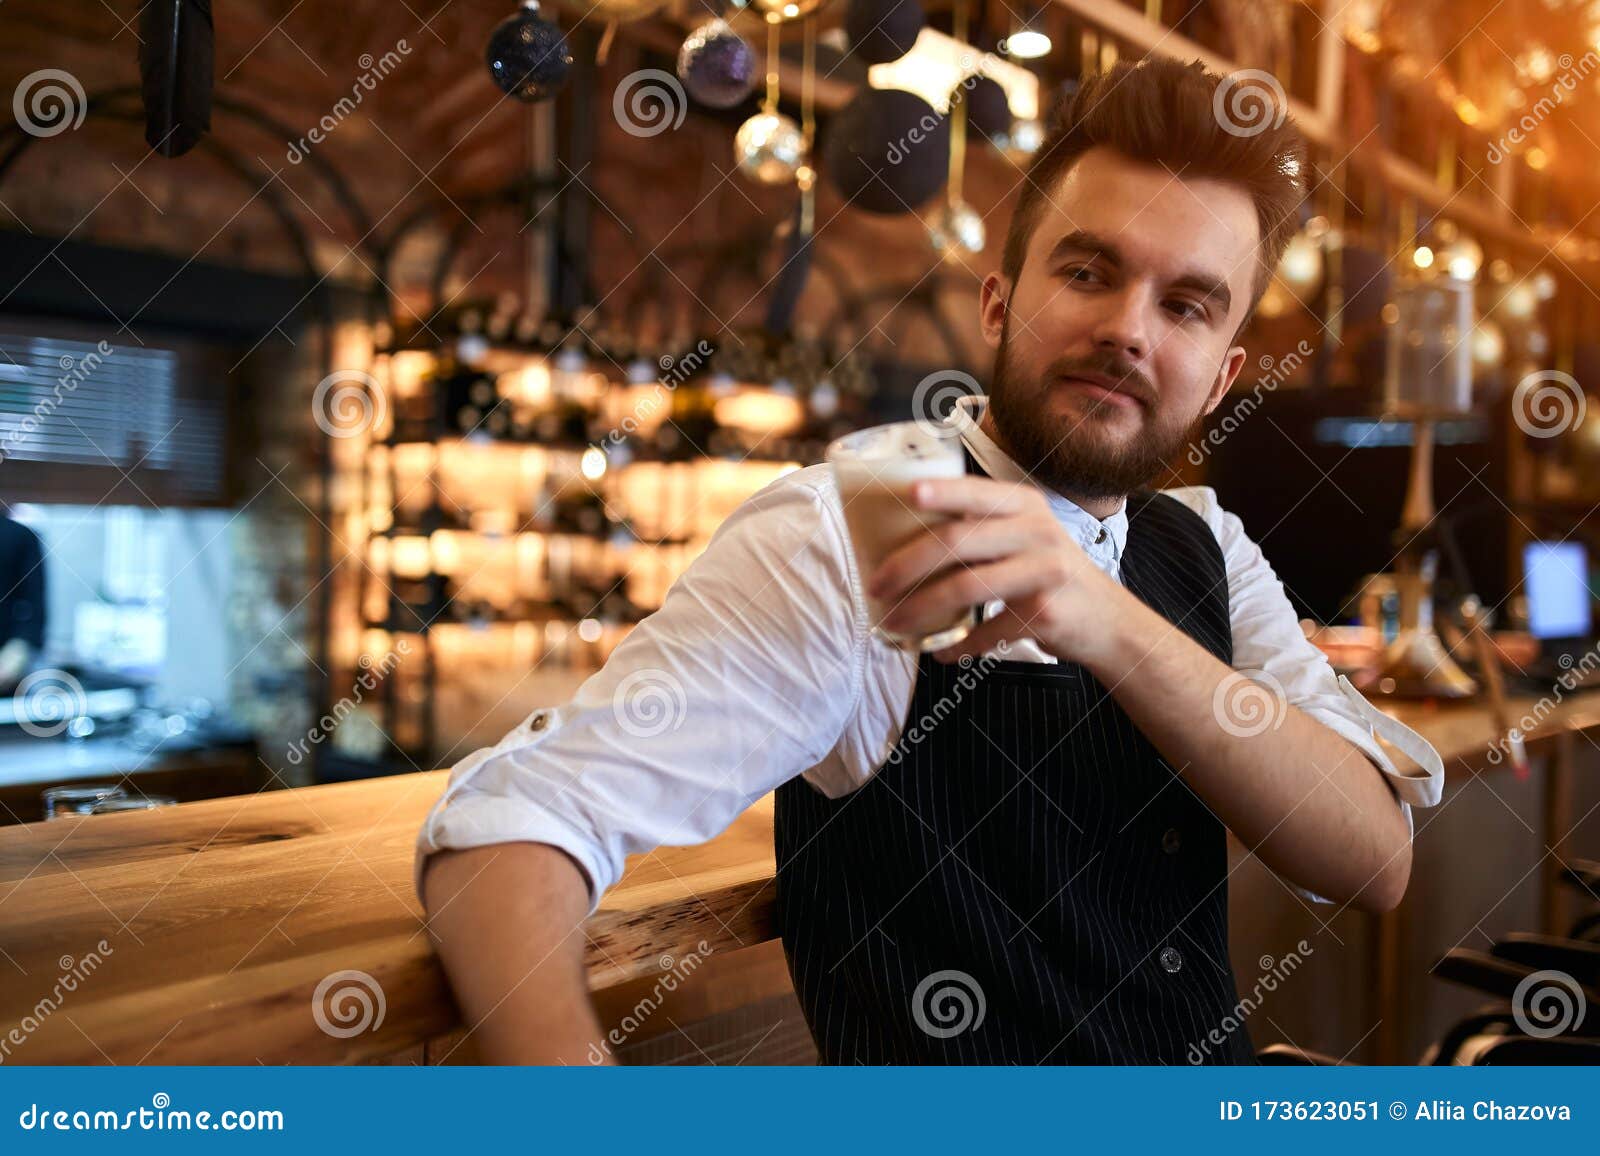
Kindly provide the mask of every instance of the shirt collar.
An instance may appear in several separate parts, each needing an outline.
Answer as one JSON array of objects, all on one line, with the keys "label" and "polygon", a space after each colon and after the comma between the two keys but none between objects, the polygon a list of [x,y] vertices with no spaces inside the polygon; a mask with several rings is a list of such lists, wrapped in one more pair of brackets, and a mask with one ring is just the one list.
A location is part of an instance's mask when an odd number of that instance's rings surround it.
[{"label": "shirt collar", "polygon": [[1126,499],[1116,512],[1103,520],[1096,518],[1077,504],[1048,487],[1039,485],[980,428],[979,423],[989,399],[983,395],[970,395],[958,399],[948,420],[959,433],[965,445],[986,473],[997,480],[1027,482],[1039,486],[1056,517],[1078,540],[1085,550],[1110,548],[1113,557],[1120,559],[1125,548],[1128,528]]}]

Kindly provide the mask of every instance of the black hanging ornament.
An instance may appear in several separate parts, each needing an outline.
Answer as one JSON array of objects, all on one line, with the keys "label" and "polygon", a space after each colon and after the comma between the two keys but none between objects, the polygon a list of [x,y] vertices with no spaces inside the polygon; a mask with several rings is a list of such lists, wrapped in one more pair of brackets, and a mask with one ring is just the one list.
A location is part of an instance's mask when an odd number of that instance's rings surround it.
[{"label": "black hanging ornament", "polygon": [[931,105],[911,92],[863,88],[829,125],[823,151],[825,172],[853,207],[885,215],[909,213],[943,188],[949,169],[951,134],[949,119],[938,115]]},{"label": "black hanging ornament", "polygon": [[899,59],[911,50],[923,27],[925,18],[920,0],[850,0],[845,19],[845,28],[851,55],[869,64],[887,63]]},{"label": "black hanging ornament", "polygon": [[573,59],[560,28],[539,16],[539,0],[524,0],[520,10],[497,26],[491,34],[486,51],[486,59],[492,78],[504,92],[522,101],[532,103],[547,99],[557,93],[565,83]]},{"label": "black hanging ornament", "polygon": [[681,48],[677,63],[677,73],[690,95],[700,103],[713,108],[724,109],[737,105],[749,96],[757,81],[759,66],[755,49],[720,16],[700,26],[690,33]]},{"label": "black hanging ornament", "polygon": [[968,78],[951,93],[951,100],[964,99],[967,105],[967,130],[969,137],[975,135],[984,140],[1004,139],[1011,129],[1012,119],[1008,98],[1004,88],[992,78],[980,75],[975,75]]},{"label": "black hanging ornament", "polygon": [[210,128],[213,80],[214,38],[211,0],[151,0],[141,11],[139,57],[142,96],[146,115],[146,143],[165,157],[178,157],[192,149]]}]

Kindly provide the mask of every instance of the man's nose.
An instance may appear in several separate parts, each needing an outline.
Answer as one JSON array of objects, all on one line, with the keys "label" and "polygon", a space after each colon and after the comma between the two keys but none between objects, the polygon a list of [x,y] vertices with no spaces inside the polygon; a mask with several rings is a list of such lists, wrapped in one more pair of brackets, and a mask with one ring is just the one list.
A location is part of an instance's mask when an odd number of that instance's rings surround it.
[{"label": "man's nose", "polygon": [[1095,326],[1093,337],[1097,349],[1118,354],[1131,360],[1141,360],[1151,349],[1147,318],[1148,294],[1137,287],[1130,286],[1117,292],[1103,295],[1104,308]]}]

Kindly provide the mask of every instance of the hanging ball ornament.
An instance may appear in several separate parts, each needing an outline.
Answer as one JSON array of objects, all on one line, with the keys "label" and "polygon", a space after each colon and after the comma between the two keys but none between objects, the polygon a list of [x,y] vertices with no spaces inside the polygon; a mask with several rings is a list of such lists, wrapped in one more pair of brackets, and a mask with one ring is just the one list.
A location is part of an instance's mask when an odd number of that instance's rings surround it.
[{"label": "hanging ball ornament", "polygon": [[764,112],[752,117],[739,128],[735,137],[735,157],[737,165],[749,177],[763,183],[777,185],[793,181],[805,155],[804,137],[799,127],[791,118],[777,113]]},{"label": "hanging ball ornament", "polygon": [[486,51],[486,60],[493,80],[506,93],[522,101],[531,103],[547,99],[559,91],[566,81],[572,57],[559,27],[540,17],[538,0],[525,0],[520,10],[497,26],[491,34]]},{"label": "hanging ball ornament", "polygon": [[947,258],[954,259],[962,254],[980,254],[986,245],[986,229],[983,217],[965,202],[946,203],[934,214],[929,223],[930,238],[935,250]]},{"label": "hanging ball ornament", "polygon": [[951,132],[948,118],[939,116],[931,105],[916,95],[902,90],[863,88],[831,121],[824,143],[822,170],[853,208],[886,215],[906,214],[921,206],[944,186],[949,170]]},{"label": "hanging ball ornament", "polygon": [[911,50],[923,27],[925,18],[921,0],[850,0],[844,26],[850,47],[850,54],[869,65],[887,63],[899,59]]},{"label": "hanging ball ornament", "polygon": [[961,83],[951,94],[951,103],[963,98],[967,105],[967,130],[969,135],[998,142],[1008,140],[1013,122],[1006,90],[993,78],[975,74]]},{"label": "hanging ball ornament", "polygon": [[690,32],[680,50],[677,63],[677,73],[691,97],[701,104],[718,109],[732,108],[747,98],[755,86],[759,71],[759,63],[754,49],[719,16]]}]

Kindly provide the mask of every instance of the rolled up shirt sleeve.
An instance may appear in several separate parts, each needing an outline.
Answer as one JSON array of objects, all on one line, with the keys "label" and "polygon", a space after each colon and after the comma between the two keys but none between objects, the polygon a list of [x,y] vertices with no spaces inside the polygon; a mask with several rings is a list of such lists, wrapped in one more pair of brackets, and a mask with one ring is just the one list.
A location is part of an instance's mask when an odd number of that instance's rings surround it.
[{"label": "rolled up shirt sleeve", "polygon": [[[1195,487],[1171,492],[1206,518],[1222,549],[1228,574],[1234,669],[1282,694],[1283,699],[1346,739],[1371,761],[1391,788],[1413,834],[1412,807],[1434,807],[1442,796],[1445,769],[1437,752],[1421,735],[1372,707],[1344,676],[1336,674],[1324,653],[1306,637],[1282,583],[1256,543],[1250,539],[1237,515],[1224,511],[1210,487]],[[1382,738],[1416,764],[1415,768],[1398,768],[1378,740]],[[1315,902],[1332,902],[1292,883],[1296,892]]]},{"label": "rolled up shirt sleeve", "polygon": [[493,747],[475,752],[453,768],[447,789],[426,820],[419,837],[416,875],[419,892],[423,864],[433,852],[521,841],[550,844],[570,855],[587,876],[591,914],[605,891],[621,877],[626,857],[662,845],[691,845],[714,838],[754,801],[821,761],[838,740],[860,696],[867,634],[837,504],[828,500],[815,467],[780,478],[742,504],[716,531],[707,547],[670,589],[660,610],[640,622],[568,703],[535,712]]}]

